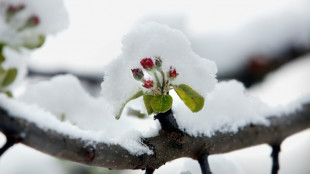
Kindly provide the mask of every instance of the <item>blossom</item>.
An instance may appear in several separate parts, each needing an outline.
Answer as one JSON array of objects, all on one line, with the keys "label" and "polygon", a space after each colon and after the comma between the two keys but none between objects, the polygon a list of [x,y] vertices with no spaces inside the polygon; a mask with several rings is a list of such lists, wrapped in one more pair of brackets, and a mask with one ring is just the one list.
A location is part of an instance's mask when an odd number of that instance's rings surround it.
[{"label": "blossom", "polygon": [[138,68],[133,68],[135,69],[131,69],[133,76],[136,80],[141,80],[144,76],[144,74],[142,70]]},{"label": "blossom", "polygon": [[144,87],[148,89],[153,88],[154,85],[154,81],[152,80],[144,80],[143,88]]},{"label": "blossom", "polygon": [[170,65],[170,69],[168,73],[169,78],[172,79],[176,78],[179,74],[175,71],[177,70],[171,66]]},{"label": "blossom", "polygon": [[140,63],[144,69],[149,70],[151,70],[154,66],[154,64],[151,58],[145,58],[141,60]]}]

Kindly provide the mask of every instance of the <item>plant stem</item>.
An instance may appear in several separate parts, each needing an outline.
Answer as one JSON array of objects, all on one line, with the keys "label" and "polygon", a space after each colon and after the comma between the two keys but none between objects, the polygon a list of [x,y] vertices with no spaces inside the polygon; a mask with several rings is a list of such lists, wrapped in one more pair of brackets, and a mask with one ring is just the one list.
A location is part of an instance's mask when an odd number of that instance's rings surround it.
[{"label": "plant stem", "polygon": [[171,109],[168,110],[168,111],[164,113],[160,113],[154,116],[154,119],[158,119],[162,128],[162,130],[163,130],[171,132],[183,132],[181,131],[180,131],[177,123],[173,115],[173,113]]},{"label": "plant stem", "polygon": [[[151,71],[153,72],[156,82],[158,87],[161,87],[161,90],[162,89],[163,89],[161,85],[160,82],[160,81],[157,74],[156,70]],[[162,93],[163,93],[163,92],[162,91]]]},{"label": "plant stem", "polygon": [[[162,76],[163,80],[162,85],[162,91],[164,94],[164,89],[166,86],[166,78],[164,72],[161,70],[160,72]],[[167,93],[169,90],[168,88],[168,90]]]}]

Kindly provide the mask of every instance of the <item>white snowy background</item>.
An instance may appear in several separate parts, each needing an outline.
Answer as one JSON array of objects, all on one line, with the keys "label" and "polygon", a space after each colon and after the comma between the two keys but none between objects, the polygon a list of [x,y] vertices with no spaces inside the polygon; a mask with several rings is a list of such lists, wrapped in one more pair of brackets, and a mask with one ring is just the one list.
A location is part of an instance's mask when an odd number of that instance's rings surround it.
[{"label": "white snowy background", "polygon": [[[65,70],[85,74],[103,74],[103,67],[114,58],[120,54],[122,47],[121,43],[122,37],[136,25],[148,21],[155,21],[169,25],[182,31],[189,39],[195,52],[201,56],[213,60],[217,63],[219,73],[226,73],[243,65],[247,55],[256,51],[272,55],[285,45],[292,42],[297,45],[310,43],[310,2],[305,0],[243,1],[239,0],[227,1],[143,1],[133,1],[65,0],[69,15],[70,24],[68,29],[54,36],[49,36],[44,46],[33,53],[28,61],[31,67],[44,71]],[[265,83],[250,89],[249,93],[257,96],[263,101],[271,105],[287,104],[299,98],[305,94],[309,93],[310,84],[307,80],[310,74],[310,56],[306,56],[290,65],[284,67],[267,77]],[[269,173],[271,165],[270,155],[271,151],[269,147],[265,145],[254,147],[222,155],[215,155],[210,157],[211,168],[215,174],[234,173]],[[31,173],[68,173],[60,161],[22,145],[17,145],[2,156],[0,160],[0,173],[8,174]],[[310,131],[305,131],[285,140],[280,156],[281,168],[280,173],[284,174],[295,173],[306,174],[310,172],[310,167],[306,164],[310,159]],[[155,173],[179,173],[189,171],[193,173],[200,173],[198,164],[189,159],[180,159],[165,165]],[[0,135],[0,145],[4,137]],[[136,171],[128,171],[128,173],[139,173]]]}]

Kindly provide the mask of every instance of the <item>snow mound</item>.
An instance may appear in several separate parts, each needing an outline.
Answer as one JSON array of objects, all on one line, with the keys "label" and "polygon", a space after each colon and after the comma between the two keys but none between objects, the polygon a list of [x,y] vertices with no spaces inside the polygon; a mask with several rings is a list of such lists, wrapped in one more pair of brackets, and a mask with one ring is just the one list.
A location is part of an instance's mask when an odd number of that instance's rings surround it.
[{"label": "snow mound", "polygon": [[138,91],[140,90],[140,85],[132,76],[131,69],[139,67],[140,60],[146,57],[154,58],[156,56],[160,56],[163,61],[163,70],[168,71],[170,66],[175,67],[180,75],[175,79],[174,84],[188,84],[195,90],[202,95],[206,95],[207,92],[211,91],[216,83],[215,75],[217,71],[216,66],[213,62],[202,58],[192,51],[189,40],[180,31],[172,29],[166,26],[155,23],[146,23],[146,24],[138,26],[126,35],[124,37],[122,41],[123,45],[121,55],[109,63],[105,68],[105,79],[101,86],[102,90],[101,95],[112,104],[115,116],[124,102]]}]

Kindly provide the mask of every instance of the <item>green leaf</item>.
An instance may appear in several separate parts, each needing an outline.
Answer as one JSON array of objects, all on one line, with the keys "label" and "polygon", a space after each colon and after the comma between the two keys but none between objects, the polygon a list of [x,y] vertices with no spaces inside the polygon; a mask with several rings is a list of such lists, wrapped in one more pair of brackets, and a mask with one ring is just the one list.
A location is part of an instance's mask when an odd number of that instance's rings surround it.
[{"label": "green leaf", "polygon": [[8,69],[5,73],[5,76],[2,82],[1,86],[4,87],[8,86],[8,85],[12,84],[12,81],[13,83],[17,75],[17,69],[15,68],[10,68],[12,69]]},{"label": "green leaf", "polygon": [[3,49],[4,45],[0,43],[0,64],[4,62],[5,60],[5,58],[3,54]]},{"label": "green leaf", "polygon": [[193,112],[197,112],[201,110],[203,108],[204,104],[204,98],[194,90],[190,87],[188,85],[182,84],[180,85],[174,86],[174,89],[178,95],[188,108]]},{"label": "green leaf", "polygon": [[132,100],[133,100],[143,95],[144,94],[142,90],[140,91],[139,91],[127,100],[126,100],[125,104],[124,102],[120,109],[117,115],[116,116],[117,121],[119,119],[120,119],[122,113],[124,108],[125,108],[126,104]]},{"label": "green leaf", "polygon": [[151,106],[153,110],[159,113],[163,113],[167,111],[172,107],[172,103],[173,101],[171,96],[169,95],[158,95],[154,97],[153,98],[151,101]]},{"label": "green leaf", "polygon": [[148,116],[146,114],[142,113],[138,110],[136,110],[132,108],[129,107],[127,110],[127,114],[128,116],[132,116],[137,118],[142,119],[146,118]]},{"label": "green leaf", "polygon": [[3,66],[2,68],[0,64],[0,76],[5,73],[5,70],[3,68]]},{"label": "green leaf", "polygon": [[153,110],[151,106],[151,100],[155,97],[152,95],[144,95],[143,98],[145,106],[147,110],[148,115],[152,114],[153,112]]},{"label": "green leaf", "polygon": [[34,49],[39,48],[44,44],[45,40],[45,36],[43,35],[38,35],[37,42],[35,43],[31,43],[29,42],[24,44],[23,47],[30,49]]},{"label": "green leaf", "polygon": [[7,92],[3,92],[10,98],[14,97],[13,96],[13,94],[9,91],[5,91]]}]

